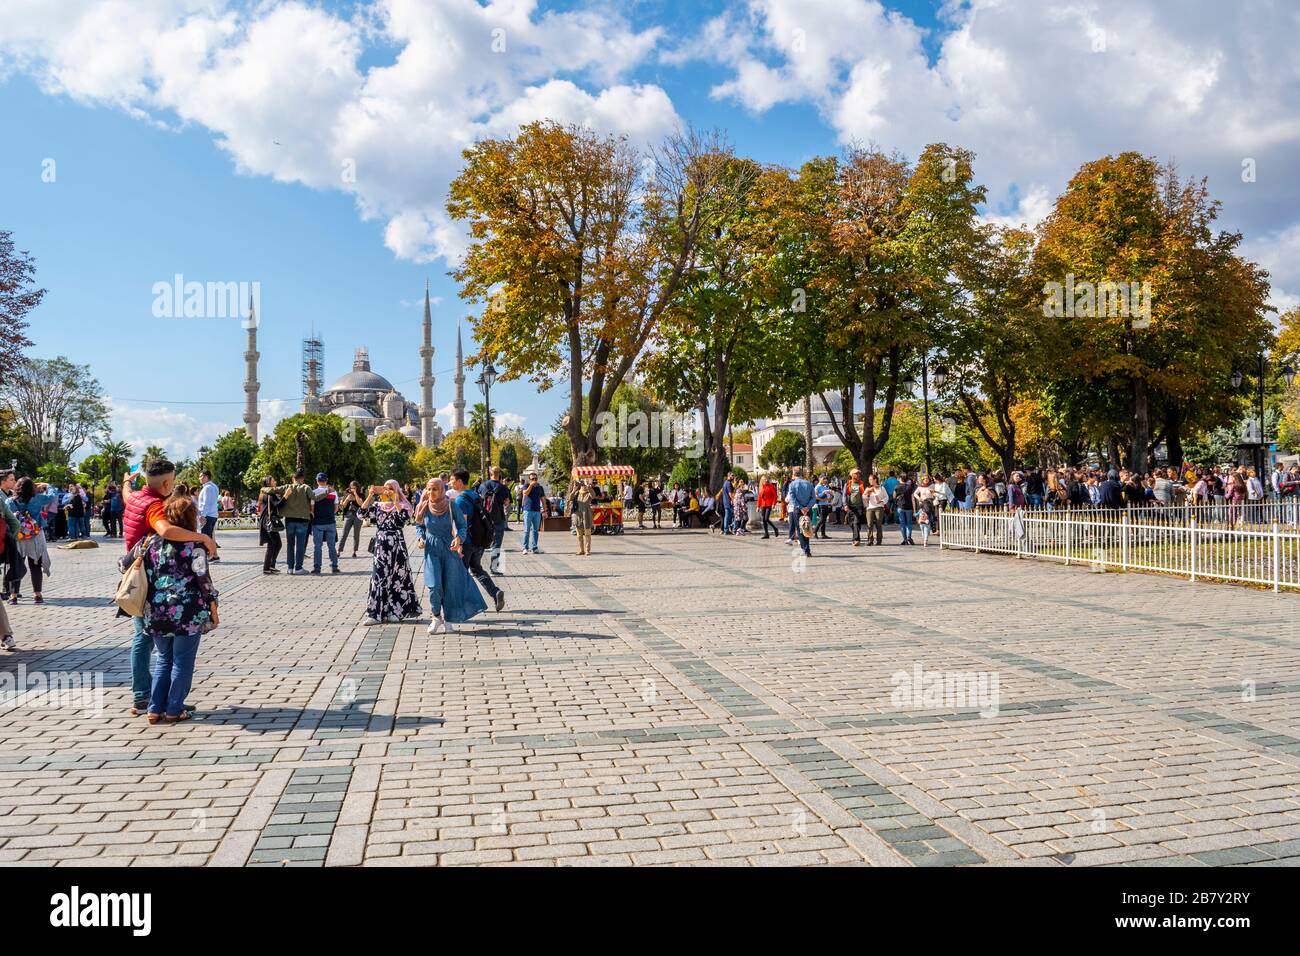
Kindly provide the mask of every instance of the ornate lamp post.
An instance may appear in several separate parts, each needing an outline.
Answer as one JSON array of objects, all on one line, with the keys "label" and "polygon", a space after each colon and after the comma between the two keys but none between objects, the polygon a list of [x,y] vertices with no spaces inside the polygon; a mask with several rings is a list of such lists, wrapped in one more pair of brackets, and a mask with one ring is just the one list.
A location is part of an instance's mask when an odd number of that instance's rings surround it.
[{"label": "ornate lamp post", "polygon": [[481,443],[481,464],[480,477],[485,479],[490,461],[490,443],[493,432],[492,427],[492,413],[490,397],[490,389],[497,379],[498,373],[490,361],[488,361],[476,381],[484,395],[486,420],[485,425],[485,435]]},{"label": "ornate lamp post", "polygon": [[[1266,359],[1263,352],[1258,352],[1257,357],[1257,367],[1256,371],[1257,383],[1257,405],[1259,428],[1258,440],[1253,455],[1257,475],[1263,482],[1265,475],[1264,450],[1267,444],[1264,414],[1265,410]],[[1289,360],[1282,364],[1279,374],[1287,386],[1291,385],[1295,377],[1295,370]],[[1244,380],[1244,376],[1240,369],[1234,369],[1229,380],[1234,389],[1240,388]]]}]

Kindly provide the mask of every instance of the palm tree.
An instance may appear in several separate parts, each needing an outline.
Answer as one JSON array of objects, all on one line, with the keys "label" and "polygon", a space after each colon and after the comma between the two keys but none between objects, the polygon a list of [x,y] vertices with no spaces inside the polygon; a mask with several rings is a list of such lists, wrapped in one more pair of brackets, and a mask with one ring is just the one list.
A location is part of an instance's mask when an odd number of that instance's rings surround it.
[{"label": "palm tree", "polygon": [[130,445],[121,441],[113,441],[106,437],[99,445],[99,453],[102,460],[106,465],[109,477],[118,478],[124,472],[132,457],[133,451]]},{"label": "palm tree", "polygon": [[167,458],[165,450],[158,446],[154,445],[149,445],[145,451],[143,461],[147,463],[154,460],[163,459]]}]

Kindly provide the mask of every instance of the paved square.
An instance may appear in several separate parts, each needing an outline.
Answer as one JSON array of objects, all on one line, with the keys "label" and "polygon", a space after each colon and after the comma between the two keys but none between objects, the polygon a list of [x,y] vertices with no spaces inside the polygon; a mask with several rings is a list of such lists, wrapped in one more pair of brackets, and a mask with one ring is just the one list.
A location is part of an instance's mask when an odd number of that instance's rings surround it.
[{"label": "paved square", "polygon": [[[0,658],[0,675],[102,672],[105,690],[101,715],[33,694],[0,709],[0,862],[23,864],[425,865],[430,864],[644,864],[1105,865],[1300,865],[1300,596],[1135,574],[1106,574],[1000,557],[896,546],[852,549],[842,531],[798,573],[786,543],[666,530],[595,539],[596,555],[578,559],[568,534],[544,534],[542,555],[506,554],[508,609],[449,635],[427,636],[423,623],[361,627],[370,559],[344,559],[341,576],[263,577],[253,532],[221,533],[222,628],[202,642],[193,699],[202,713],[187,726],[153,726],[129,715],[129,627],[105,603],[116,581],[116,543],[91,551],[55,551],[48,606],[10,608],[22,650]],[[915,676],[941,677],[935,698]]]}]

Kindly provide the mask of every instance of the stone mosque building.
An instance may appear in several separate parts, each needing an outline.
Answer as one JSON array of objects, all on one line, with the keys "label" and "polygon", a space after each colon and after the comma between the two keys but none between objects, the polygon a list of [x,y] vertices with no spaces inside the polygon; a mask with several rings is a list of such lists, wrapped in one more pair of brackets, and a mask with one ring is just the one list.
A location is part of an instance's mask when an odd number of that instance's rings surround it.
[{"label": "stone mosque building", "polygon": [[[423,319],[423,341],[419,351],[421,359],[421,400],[418,405],[399,393],[388,379],[371,368],[367,346],[356,348],[352,369],[322,391],[319,377],[321,371],[316,362],[308,362],[301,408],[304,413],[328,413],[350,420],[370,439],[396,430],[425,447],[436,447],[444,435],[435,419],[432,332],[432,324],[429,291],[426,283]],[[258,441],[257,380],[256,320],[250,309],[250,318],[245,324],[248,329],[248,348],[246,352],[246,394],[245,427],[254,442]],[[455,428],[464,428],[463,353],[458,328],[455,382],[456,398],[453,403]]]}]

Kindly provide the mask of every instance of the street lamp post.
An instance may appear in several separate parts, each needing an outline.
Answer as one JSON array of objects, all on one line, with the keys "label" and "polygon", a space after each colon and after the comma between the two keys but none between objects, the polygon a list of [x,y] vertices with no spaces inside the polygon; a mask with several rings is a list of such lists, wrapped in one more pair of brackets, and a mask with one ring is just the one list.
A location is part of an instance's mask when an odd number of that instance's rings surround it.
[{"label": "street lamp post", "polygon": [[[927,476],[932,475],[932,455],[928,388],[931,376],[937,389],[942,389],[943,385],[946,380],[946,369],[941,365],[935,365],[932,375],[929,368],[928,352],[923,357],[922,372],[923,408],[925,444],[925,463]],[[902,383],[910,390],[915,388],[915,379],[909,375]]]},{"label": "street lamp post", "polygon": [[482,372],[476,381],[484,395],[485,401],[485,438],[481,446],[482,459],[480,472],[481,478],[485,478],[490,464],[490,445],[492,432],[492,411],[490,397],[490,390],[497,378],[497,371],[489,360],[485,365]]},{"label": "street lamp post", "polygon": [[[1257,384],[1258,442],[1253,456],[1257,475],[1263,481],[1265,474],[1264,450],[1267,444],[1265,425],[1265,404],[1266,358],[1262,351],[1257,354]],[[1285,361],[1280,370],[1280,376],[1287,386],[1291,385],[1295,376],[1295,370],[1289,361]],[[1239,369],[1233,371],[1230,380],[1234,390],[1242,385],[1244,377]]]}]

